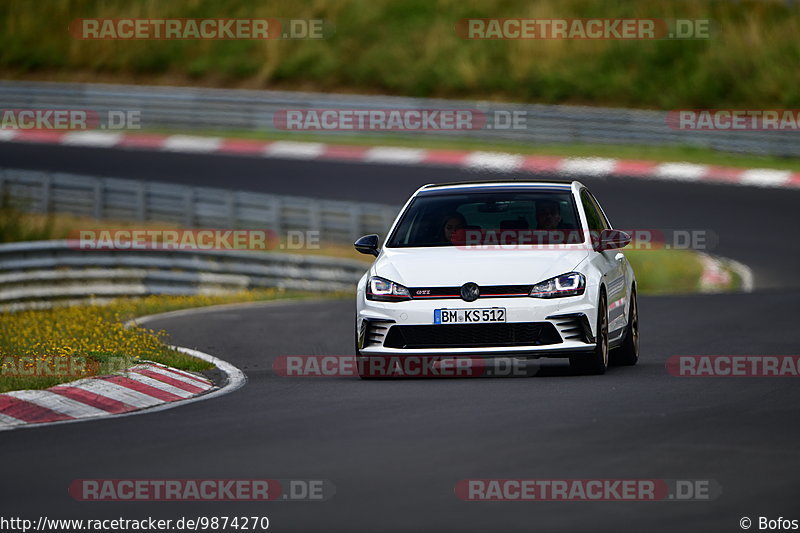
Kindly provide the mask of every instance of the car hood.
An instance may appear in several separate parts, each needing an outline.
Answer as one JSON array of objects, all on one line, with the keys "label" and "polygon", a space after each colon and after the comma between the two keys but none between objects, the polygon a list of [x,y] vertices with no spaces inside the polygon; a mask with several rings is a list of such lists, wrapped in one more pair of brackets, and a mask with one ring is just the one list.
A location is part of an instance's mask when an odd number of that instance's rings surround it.
[{"label": "car hood", "polygon": [[505,250],[476,250],[451,247],[384,249],[372,268],[376,275],[409,287],[459,286],[470,281],[482,285],[532,284],[558,275],[572,271],[588,256],[587,249],[523,250],[519,249]]}]

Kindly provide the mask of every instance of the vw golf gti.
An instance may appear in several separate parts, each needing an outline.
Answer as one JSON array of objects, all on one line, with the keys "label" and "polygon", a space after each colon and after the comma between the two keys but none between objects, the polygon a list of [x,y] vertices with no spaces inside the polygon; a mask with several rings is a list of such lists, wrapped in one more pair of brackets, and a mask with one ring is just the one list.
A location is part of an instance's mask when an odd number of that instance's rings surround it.
[{"label": "vw golf gti", "polygon": [[413,194],[396,219],[382,247],[377,235],[366,235],[354,243],[357,250],[377,257],[357,286],[356,354],[362,378],[379,377],[369,371],[375,361],[410,356],[443,358],[460,357],[566,357],[579,373],[603,374],[610,362],[632,366],[639,358],[639,335],[635,274],[621,249],[630,243],[630,235],[614,229],[593,194],[580,182],[510,180],[424,185]]}]

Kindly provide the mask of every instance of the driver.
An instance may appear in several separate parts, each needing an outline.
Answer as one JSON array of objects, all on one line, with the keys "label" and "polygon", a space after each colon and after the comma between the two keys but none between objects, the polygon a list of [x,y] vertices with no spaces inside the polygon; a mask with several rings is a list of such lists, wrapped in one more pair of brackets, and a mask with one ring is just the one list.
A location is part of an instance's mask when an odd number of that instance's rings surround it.
[{"label": "driver", "polygon": [[538,200],[535,202],[537,225],[537,230],[547,230],[549,231],[561,229],[566,229],[561,223],[560,205],[557,201],[545,199],[546,200]]},{"label": "driver", "polygon": [[445,242],[453,242],[454,237],[458,231],[465,229],[467,225],[465,217],[461,214],[457,212],[453,212],[446,216],[442,225],[442,234]]}]

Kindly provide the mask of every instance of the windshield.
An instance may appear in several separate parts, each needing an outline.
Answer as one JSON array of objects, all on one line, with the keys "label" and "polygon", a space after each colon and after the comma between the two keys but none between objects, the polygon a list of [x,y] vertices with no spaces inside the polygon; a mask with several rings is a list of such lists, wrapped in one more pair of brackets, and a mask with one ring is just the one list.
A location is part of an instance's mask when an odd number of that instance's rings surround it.
[{"label": "windshield", "polygon": [[496,244],[576,244],[583,242],[579,219],[573,196],[570,191],[544,191],[526,192],[500,191],[423,195],[416,197],[406,210],[387,243],[387,247],[419,247]]}]

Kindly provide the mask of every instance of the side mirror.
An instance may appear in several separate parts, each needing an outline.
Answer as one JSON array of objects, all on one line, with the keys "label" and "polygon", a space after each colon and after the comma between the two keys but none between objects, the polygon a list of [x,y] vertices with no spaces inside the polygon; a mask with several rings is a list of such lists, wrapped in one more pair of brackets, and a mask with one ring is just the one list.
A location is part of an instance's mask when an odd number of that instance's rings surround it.
[{"label": "side mirror", "polygon": [[371,234],[360,237],[354,244],[355,249],[360,253],[372,255],[377,257],[379,254],[378,250],[379,238],[377,234]]},{"label": "side mirror", "polygon": [[599,241],[596,246],[596,250],[599,251],[624,248],[626,246],[631,242],[631,238],[629,234],[619,230],[609,229],[604,229],[600,234]]}]

